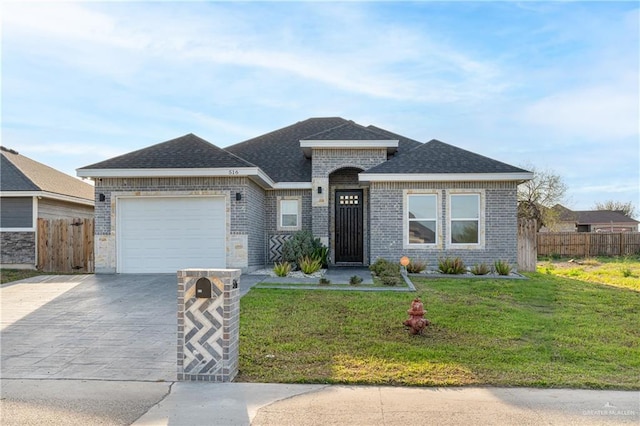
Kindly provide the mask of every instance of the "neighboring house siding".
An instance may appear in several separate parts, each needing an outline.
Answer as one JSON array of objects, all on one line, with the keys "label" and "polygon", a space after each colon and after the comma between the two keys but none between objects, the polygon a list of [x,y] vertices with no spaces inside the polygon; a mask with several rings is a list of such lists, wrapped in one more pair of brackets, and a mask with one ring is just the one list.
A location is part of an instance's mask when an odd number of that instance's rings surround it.
[{"label": "neighboring house siding", "polygon": [[[429,267],[436,268],[438,259],[446,257],[459,257],[469,266],[482,262],[492,264],[495,260],[502,259],[515,266],[517,262],[517,215],[516,182],[460,182],[388,183],[372,182],[370,192],[370,213],[371,261],[381,258],[396,260],[405,255],[427,261]],[[484,248],[451,248],[447,242],[449,235],[447,191],[460,189],[477,190],[483,191],[485,204],[484,217]],[[404,190],[435,190],[440,197],[439,223],[438,227],[441,232],[439,244],[429,248],[404,248]]]},{"label": "neighboring house siding", "polygon": [[94,217],[94,206],[89,206],[44,198],[38,201],[38,217],[45,219],[73,219],[77,218],[86,219],[90,219]]},{"label": "neighboring house siding", "polygon": [[36,259],[36,251],[35,232],[0,232],[0,263],[5,267],[9,267],[12,265],[27,265],[35,267]]},{"label": "neighboring house siding", "polygon": [[0,228],[30,228],[34,226],[33,221],[33,197],[3,197],[0,201]]},{"label": "neighboring house siding", "polygon": [[[96,272],[114,273],[116,269],[116,243],[115,239],[116,231],[112,226],[115,222],[115,214],[112,210],[113,199],[115,194],[138,195],[165,195],[176,196],[203,195],[227,195],[229,202],[229,217],[227,241],[227,266],[240,268],[247,270],[250,262],[258,262],[259,255],[259,251],[253,254],[255,259],[250,260],[249,233],[250,224],[247,204],[250,191],[249,180],[245,177],[176,177],[174,178],[107,178],[97,179],[95,185],[96,202],[95,215],[95,228],[96,240],[95,244]],[[242,193],[242,200],[236,201],[236,193]],[[99,194],[105,194],[105,201],[99,202]]]}]

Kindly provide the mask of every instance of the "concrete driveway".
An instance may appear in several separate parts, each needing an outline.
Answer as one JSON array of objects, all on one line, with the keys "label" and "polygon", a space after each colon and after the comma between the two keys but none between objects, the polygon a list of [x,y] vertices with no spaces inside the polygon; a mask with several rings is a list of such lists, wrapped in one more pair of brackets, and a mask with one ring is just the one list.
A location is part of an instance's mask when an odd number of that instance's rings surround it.
[{"label": "concrete driveway", "polygon": [[91,379],[114,380],[169,381],[176,380],[176,334],[177,280],[175,274],[157,275],[87,275],[41,276],[0,287],[2,340],[0,366],[0,377],[4,379]]}]

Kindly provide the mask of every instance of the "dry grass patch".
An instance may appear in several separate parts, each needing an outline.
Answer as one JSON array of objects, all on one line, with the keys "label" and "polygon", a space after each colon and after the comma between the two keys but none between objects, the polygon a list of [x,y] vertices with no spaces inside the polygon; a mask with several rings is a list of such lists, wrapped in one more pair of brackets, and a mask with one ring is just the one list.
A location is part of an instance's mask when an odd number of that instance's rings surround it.
[{"label": "dry grass patch", "polygon": [[550,260],[538,262],[538,271],[546,274],[570,278],[588,282],[604,284],[619,287],[631,289],[640,291],[640,256],[628,256],[630,257],[597,258],[554,260]]}]

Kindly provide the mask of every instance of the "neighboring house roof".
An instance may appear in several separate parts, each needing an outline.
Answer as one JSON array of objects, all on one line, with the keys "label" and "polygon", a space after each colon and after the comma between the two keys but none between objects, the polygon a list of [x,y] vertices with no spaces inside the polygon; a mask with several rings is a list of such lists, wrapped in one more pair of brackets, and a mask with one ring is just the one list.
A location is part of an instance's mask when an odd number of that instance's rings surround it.
[{"label": "neighboring house roof", "polygon": [[66,197],[70,197],[93,202],[94,198],[94,187],[82,181],[22,155],[15,151],[1,146],[0,151],[2,158],[0,166],[0,189],[3,193],[20,192],[42,192]]},{"label": "neighboring house roof", "polygon": [[491,174],[514,173],[529,173],[527,171],[442,142],[434,139],[411,150],[403,152],[386,162],[367,170],[365,174],[469,174],[486,173]]},{"label": "neighboring house roof", "polygon": [[558,221],[565,222],[578,222],[578,216],[577,212],[575,212],[559,204],[555,204],[551,209],[557,214]]},{"label": "neighboring house roof", "polygon": [[578,217],[577,222],[579,224],[606,224],[613,223],[620,224],[624,223],[636,225],[640,222],[627,216],[620,211],[600,210],[594,210],[590,211],[575,211]]},{"label": "neighboring house roof", "polygon": [[558,213],[558,220],[561,222],[572,222],[579,225],[600,224],[608,224],[610,223],[621,224],[625,223],[631,225],[638,224],[640,222],[626,215],[622,211],[602,210],[574,211],[559,204],[557,204],[551,208]]},{"label": "neighboring house roof", "polygon": [[347,123],[345,119],[338,117],[327,117],[325,118],[311,118],[297,123],[225,148],[225,150],[245,159],[258,166],[276,182],[311,182],[311,160],[305,156],[300,147],[300,140],[312,135],[334,128]]},{"label": "neighboring house roof", "polygon": [[97,163],[83,167],[77,170],[96,169],[170,169],[217,168],[235,168],[254,167],[256,166],[228,152],[193,134],[189,134]]}]

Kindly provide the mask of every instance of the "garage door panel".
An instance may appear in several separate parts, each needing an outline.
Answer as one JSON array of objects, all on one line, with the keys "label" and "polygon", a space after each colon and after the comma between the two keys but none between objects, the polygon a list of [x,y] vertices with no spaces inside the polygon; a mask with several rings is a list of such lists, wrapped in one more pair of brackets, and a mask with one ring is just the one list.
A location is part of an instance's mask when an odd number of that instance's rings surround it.
[{"label": "garage door panel", "polygon": [[225,199],[221,197],[142,197],[138,198],[123,198],[118,201],[119,217],[118,235],[119,247],[119,272],[132,273],[174,273],[177,269],[192,268],[217,268],[226,266],[226,212]]}]

